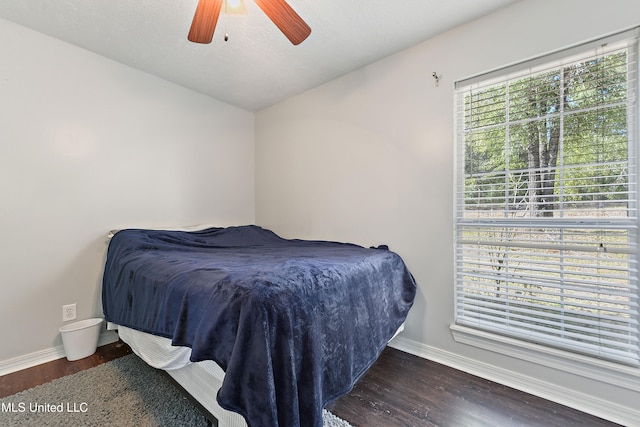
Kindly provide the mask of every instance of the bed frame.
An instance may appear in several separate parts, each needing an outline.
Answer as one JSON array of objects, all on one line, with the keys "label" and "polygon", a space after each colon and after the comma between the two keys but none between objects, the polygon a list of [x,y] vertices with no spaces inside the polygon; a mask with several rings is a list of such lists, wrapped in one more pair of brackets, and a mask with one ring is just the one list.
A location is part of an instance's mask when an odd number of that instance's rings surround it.
[{"label": "bed frame", "polygon": [[181,369],[169,371],[164,371],[171,379],[183,392],[202,412],[212,426],[225,427],[247,427],[245,420],[240,414],[226,410],[220,407],[216,400],[217,391],[222,383],[222,378],[219,378],[197,363],[193,363]]},{"label": "bed frame", "polygon": [[[165,369],[159,368],[177,387],[202,413],[207,420],[209,426],[224,427],[247,427],[245,420],[240,414],[226,410],[219,405],[216,399],[217,392],[221,385],[225,374],[223,370],[213,361],[205,361],[194,363],[189,363],[182,367],[175,369]],[[110,329],[127,329],[127,334],[121,334],[121,339],[131,347],[135,354],[148,364],[154,368],[158,365],[154,358],[154,351],[149,351],[144,342],[151,342],[163,347],[171,346],[171,342],[168,338],[159,337],[115,325],[109,324]],[[392,339],[405,329],[403,323],[394,335]],[[129,339],[132,334],[137,339]],[[186,352],[191,352],[189,348],[184,348]]]},{"label": "bed frame", "polygon": [[245,420],[240,414],[223,409],[216,400],[217,393],[222,384],[225,373],[215,362],[210,360],[194,363],[188,361],[192,350],[187,347],[176,347],[172,345],[170,339],[153,335],[117,325],[109,322],[106,327],[111,330],[117,330],[121,340],[130,346],[134,353],[150,366],[163,372],[201,411],[212,426],[225,427],[247,427]]},{"label": "bed frame", "polygon": [[202,414],[205,418],[207,422],[207,427],[219,427],[219,423],[216,417],[208,410],[196,399],[176,380],[166,371],[161,370],[160,372],[185,396]]}]

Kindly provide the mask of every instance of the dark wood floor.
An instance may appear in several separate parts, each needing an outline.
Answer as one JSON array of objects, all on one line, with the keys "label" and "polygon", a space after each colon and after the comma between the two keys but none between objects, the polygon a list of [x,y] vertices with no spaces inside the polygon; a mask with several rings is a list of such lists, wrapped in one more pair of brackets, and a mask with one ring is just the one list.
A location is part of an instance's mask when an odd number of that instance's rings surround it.
[{"label": "dark wood floor", "polygon": [[[357,427],[428,426],[477,427],[526,426],[563,427],[574,426],[595,427],[616,425],[575,410],[475,377],[445,366],[387,347],[378,360],[356,385],[351,393],[330,404],[327,409]],[[98,348],[94,356],[73,362],[61,359],[21,371],[0,377],[0,398],[109,361],[131,353],[128,345],[118,342]]]},{"label": "dark wood floor", "polygon": [[581,426],[585,427],[614,426],[618,425],[570,408],[531,395],[398,350],[387,347],[373,366],[360,380],[348,395],[327,406],[330,411],[357,427],[398,426],[507,427],[518,426],[557,427]]}]

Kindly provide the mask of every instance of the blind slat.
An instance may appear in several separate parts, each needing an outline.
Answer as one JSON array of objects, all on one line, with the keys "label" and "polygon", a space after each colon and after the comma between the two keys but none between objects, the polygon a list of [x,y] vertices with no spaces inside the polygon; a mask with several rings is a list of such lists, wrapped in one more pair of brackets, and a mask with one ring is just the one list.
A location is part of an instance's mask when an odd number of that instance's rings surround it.
[{"label": "blind slat", "polygon": [[[465,319],[468,321],[478,320],[489,321],[493,320],[503,324],[517,324],[530,325],[534,324],[541,328],[548,328],[554,332],[558,330],[558,316],[554,317],[550,316],[546,317],[539,316],[538,313],[532,312],[514,310],[510,311],[505,315],[503,309],[489,310],[485,306],[479,307],[472,304],[465,305]],[[633,335],[633,327],[637,327],[637,324],[626,327],[617,328],[614,324],[603,324],[596,322],[585,322],[580,324],[565,322],[561,330],[566,331],[570,331],[575,337],[577,332],[583,334],[579,337],[586,341],[591,341],[595,342],[602,341],[601,337],[590,334],[594,329],[606,329],[608,341],[614,342],[632,349],[634,345],[638,345],[638,341],[637,337]],[[531,322],[535,315],[535,322]]]}]

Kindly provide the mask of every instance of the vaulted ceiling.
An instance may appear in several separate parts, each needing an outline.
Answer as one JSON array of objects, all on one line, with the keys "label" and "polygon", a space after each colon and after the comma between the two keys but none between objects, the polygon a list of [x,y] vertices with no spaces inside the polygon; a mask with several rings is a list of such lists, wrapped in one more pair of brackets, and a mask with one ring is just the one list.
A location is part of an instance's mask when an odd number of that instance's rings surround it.
[{"label": "vaulted ceiling", "polygon": [[[252,0],[245,0],[247,13],[243,15],[224,14],[224,6],[211,44],[196,44],[188,41],[187,36],[198,0],[0,0],[0,17],[22,25],[143,71],[250,111],[256,111],[314,87],[455,27],[515,2],[511,0],[289,0],[289,4],[311,26],[312,34],[298,46],[292,45]],[[230,39],[224,41],[225,32]]]}]

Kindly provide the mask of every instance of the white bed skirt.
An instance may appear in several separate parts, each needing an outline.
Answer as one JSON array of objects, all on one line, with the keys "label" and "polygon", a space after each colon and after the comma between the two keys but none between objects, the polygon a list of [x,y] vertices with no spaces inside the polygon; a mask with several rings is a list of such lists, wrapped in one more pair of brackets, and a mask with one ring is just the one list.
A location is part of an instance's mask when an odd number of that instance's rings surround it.
[{"label": "white bed skirt", "polygon": [[[217,419],[219,427],[248,427],[243,417],[237,413],[226,410],[219,406],[216,397],[225,374],[218,364],[213,361],[190,362],[191,349],[187,347],[172,346],[170,339],[153,335],[122,326],[109,323],[107,329],[118,329],[118,333],[121,339],[131,347],[134,353],[152,367],[164,370],[209,412]],[[403,323],[392,338],[392,339],[405,328]]]},{"label": "white bed skirt", "polygon": [[191,348],[173,346],[170,339],[153,335],[122,326],[116,326],[121,339],[131,347],[134,353],[152,367],[164,370],[210,413],[217,419],[219,427],[248,427],[243,417],[237,413],[226,410],[220,407],[216,399],[217,393],[222,384],[225,373],[214,361],[205,361],[193,363],[189,360],[191,352]]}]

